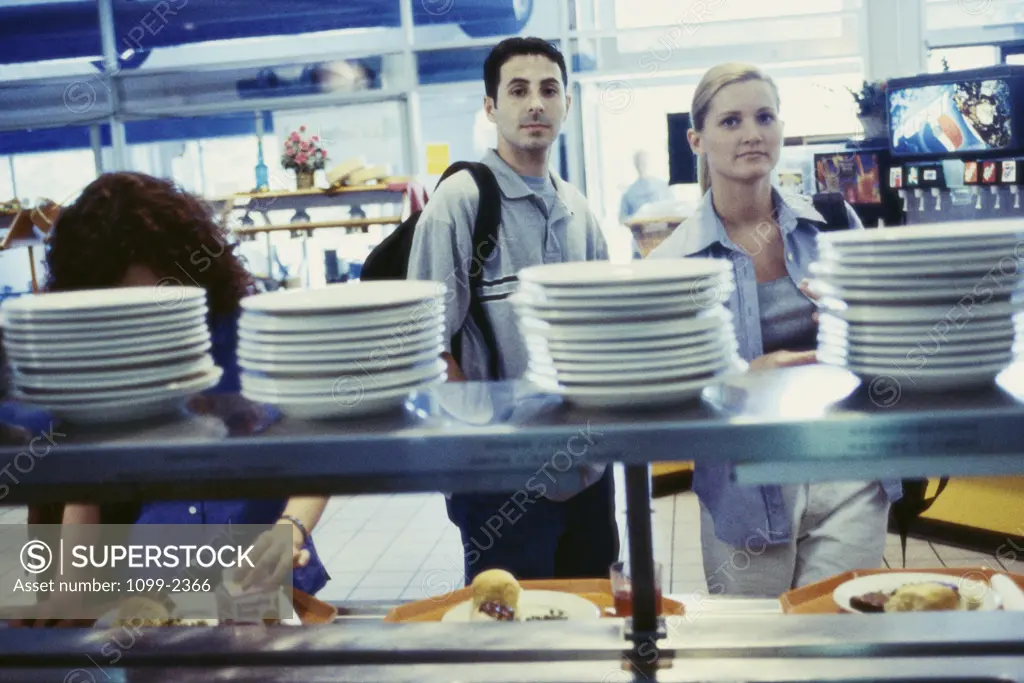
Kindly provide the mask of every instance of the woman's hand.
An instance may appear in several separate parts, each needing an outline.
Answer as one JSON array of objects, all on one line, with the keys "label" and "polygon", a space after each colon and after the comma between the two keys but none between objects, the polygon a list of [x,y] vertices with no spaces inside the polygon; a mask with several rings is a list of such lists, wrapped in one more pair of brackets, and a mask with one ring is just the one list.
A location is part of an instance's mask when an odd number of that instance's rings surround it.
[{"label": "woman's hand", "polygon": [[[800,290],[804,294],[817,304],[820,296],[812,290],[810,284],[810,280],[804,279],[798,286]],[[816,310],[812,315],[812,319],[815,324],[819,324],[819,315]]]},{"label": "woman's hand", "polygon": [[237,576],[243,589],[265,586],[275,587],[281,584],[289,569],[306,566],[310,560],[310,551],[305,548],[305,537],[297,526],[288,520],[278,520],[277,525],[286,525],[291,528],[290,540],[286,541],[279,530],[265,532],[257,538],[250,556],[255,567],[239,570]]},{"label": "woman's hand", "polygon": [[773,369],[811,364],[817,362],[817,351],[792,352],[794,351],[779,350],[754,359],[749,364],[749,370],[753,372]]}]

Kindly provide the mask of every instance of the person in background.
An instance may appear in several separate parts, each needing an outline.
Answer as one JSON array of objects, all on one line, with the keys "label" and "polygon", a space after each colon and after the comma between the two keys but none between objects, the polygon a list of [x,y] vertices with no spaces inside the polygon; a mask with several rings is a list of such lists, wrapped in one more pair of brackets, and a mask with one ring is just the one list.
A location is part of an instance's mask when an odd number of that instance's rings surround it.
[{"label": "person in background", "polygon": [[673,196],[668,184],[664,180],[650,176],[650,159],[647,151],[639,150],[634,155],[634,163],[638,178],[627,188],[621,200],[619,220],[623,224],[642,207],[651,202],[672,200]]},{"label": "person in background", "polygon": [[[469,172],[460,171],[441,183],[420,217],[411,251],[408,272],[409,279],[436,280],[447,283],[449,298],[446,313],[446,358],[450,381],[522,378],[529,360],[509,296],[517,290],[519,269],[539,264],[608,259],[607,247],[596,218],[583,195],[549,170],[550,153],[571,105],[563,54],[538,38],[509,38],[494,48],[484,63],[485,109],[498,131],[497,149],[488,150],[482,160],[494,173],[501,190],[501,223],[495,252],[482,264],[474,261],[471,235],[481,197]],[[448,517],[460,528],[465,551],[464,564],[467,585],[481,570],[503,568],[521,579],[606,577],[619,552],[612,469],[582,465],[556,475],[557,481],[541,476],[528,491],[505,494],[453,494],[448,501]],[[483,267],[483,282],[477,294],[495,331],[501,378],[488,378],[488,349],[469,313],[468,268]],[[453,358],[451,340],[458,333],[462,335],[460,359]],[[497,530],[494,521],[508,520]]]},{"label": "person in background", "polygon": [[[253,405],[236,396],[240,390],[240,373],[236,357],[237,331],[241,298],[255,291],[253,280],[237,254],[227,229],[216,220],[208,204],[180,189],[172,182],[135,172],[106,173],[88,185],[75,202],[63,210],[51,234],[46,259],[46,291],[59,292],[114,287],[181,285],[201,287],[206,290],[214,362],[224,371],[220,383],[190,404],[196,413],[229,405],[228,427],[234,432],[249,433],[264,428],[276,418],[263,406]],[[265,533],[251,557],[259,559],[250,579],[256,581],[285,575],[288,557],[294,567],[293,587],[312,595],[319,591],[329,579],[310,536],[328,501],[321,497],[294,497],[287,500],[203,500],[155,502],[134,506],[101,506],[70,502],[54,521],[69,524],[119,523],[147,524],[286,525],[291,531],[291,548],[273,547]]]},{"label": "person in background", "polygon": [[[699,177],[703,200],[697,211],[669,236],[648,258],[709,257],[731,260],[737,287],[726,303],[733,313],[740,352],[753,371],[816,363],[816,305],[804,282],[817,253],[817,224],[825,222],[808,197],[784,198],[771,184],[771,175],[781,153],[783,125],[779,118],[779,94],[773,81],[755,66],[725,63],[709,70],[698,85],[692,102],[693,126],[688,138],[699,159]],[[703,562],[711,594],[775,597],[787,591],[848,570],[882,567],[890,505],[902,495],[900,482],[844,482],[782,486],[739,486],[731,481],[729,464],[697,464],[692,486],[700,501]],[[856,214],[847,206],[851,226],[862,227]]]}]

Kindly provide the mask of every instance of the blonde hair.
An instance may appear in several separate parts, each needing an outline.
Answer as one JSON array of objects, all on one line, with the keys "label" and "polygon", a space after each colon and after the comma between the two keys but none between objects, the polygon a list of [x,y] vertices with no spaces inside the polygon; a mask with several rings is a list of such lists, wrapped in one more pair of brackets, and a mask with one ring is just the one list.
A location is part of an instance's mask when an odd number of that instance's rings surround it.
[{"label": "blonde hair", "polygon": [[[699,133],[703,131],[711,103],[720,90],[730,85],[759,79],[769,84],[775,94],[777,106],[779,101],[778,88],[771,78],[754,65],[742,63],[724,63],[711,68],[704,74],[695,91],[691,106],[691,120],[692,128]],[[701,154],[698,161],[698,180],[702,197],[710,189],[711,183],[710,170],[706,156]]]}]

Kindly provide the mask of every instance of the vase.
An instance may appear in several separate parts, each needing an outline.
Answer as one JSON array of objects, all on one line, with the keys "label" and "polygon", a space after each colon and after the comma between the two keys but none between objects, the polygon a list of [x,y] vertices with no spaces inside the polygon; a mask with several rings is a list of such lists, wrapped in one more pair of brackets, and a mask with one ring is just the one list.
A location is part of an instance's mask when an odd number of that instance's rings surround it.
[{"label": "vase", "polygon": [[314,186],[314,171],[310,170],[296,170],[297,188],[299,190],[312,189]]},{"label": "vase", "polygon": [[863,128],[865,139],[876,139],[887,138],[888,131],[887,128],[887,122],[885,118],[877,115],[861,115],[859,118]]}]

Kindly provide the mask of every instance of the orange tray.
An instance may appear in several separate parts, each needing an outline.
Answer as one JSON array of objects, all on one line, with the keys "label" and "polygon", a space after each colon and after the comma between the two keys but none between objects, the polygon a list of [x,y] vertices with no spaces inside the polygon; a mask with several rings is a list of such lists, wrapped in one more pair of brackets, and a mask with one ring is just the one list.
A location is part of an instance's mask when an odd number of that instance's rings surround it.
[{"label": "orange tray", "polygon": [[[849,571],[832,577],[826,580],[790,591],[779,597],[784,614],[829,614],[846,613],[833,601],[832,594],[836,587],[849,580],[865,576],[886,573],[930,573],[975,579],[983,577],[987,580],[998,572],[980,565],[978,567],[895,569],[861,570]],[[1006,573],[1023,589],[1024,589],[1024,576]]]},{"label": "orange tray", "polygon": [[[600,608],[602,617],[610,617],[604,610],[614,606],[610,579],[579,579],[577,580],[524,580],[519,583],[526,590],[544,590],[571,593],[590,601]],[[438,622],[450,608],[473,597],[471,588],[464,588],[459,590],[432,598],[409,603],[392,609],[385,618],[384,622]],[[679,602],[663,596],[663,615],[683,615],[685,606]]]},{"label": "orange tray", "polygon": [[294,588],[292,594],[292,600],[296,615],[304,625],[319,624],[324,624],[333,622],[337,616],[337,609],[331,605]]}]

